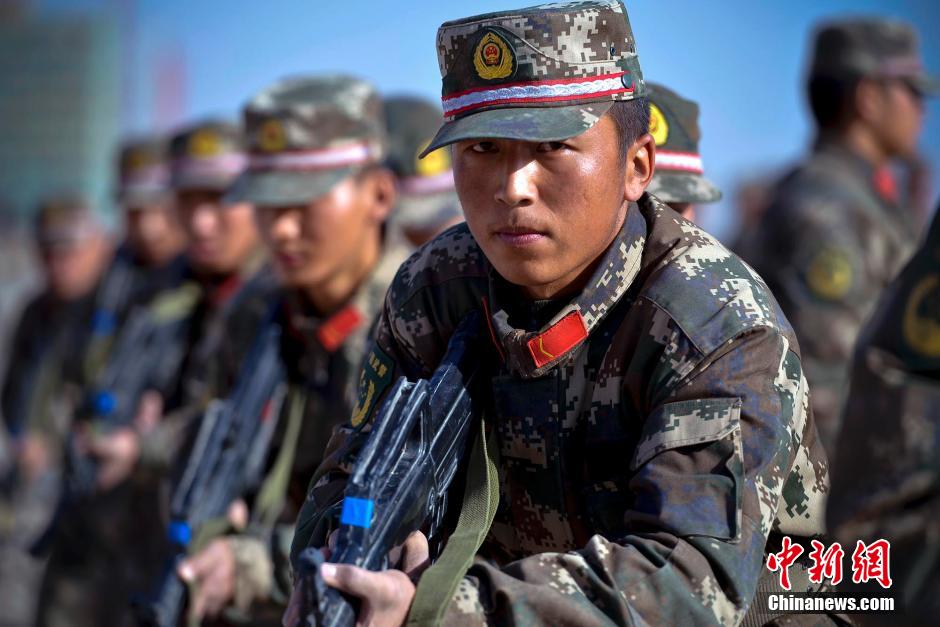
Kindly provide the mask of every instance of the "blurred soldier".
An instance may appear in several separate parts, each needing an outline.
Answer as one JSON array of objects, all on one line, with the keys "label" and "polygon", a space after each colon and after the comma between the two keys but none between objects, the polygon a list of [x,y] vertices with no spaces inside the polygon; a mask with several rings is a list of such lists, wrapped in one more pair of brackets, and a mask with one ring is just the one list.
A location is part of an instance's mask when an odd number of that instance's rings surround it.
[{"label": "blurred soldier", "polygon": [[648,83],[650,105],[650,132],[657,147],[654,176],[647,190],[690,221],[696,221],[696,204],[711,203],[720,200],[722,195],[719,189],[705,177],[699,147],[701,133],[699,127],[699,107],[697,103],[683,98],[673,91],[659,84]]},{"label": "blurred soldier", "polygon": [[924,95],[937,91],[938,84],[924,74],[917,50],[916,35],[909,25],[884,19],[853,19],[826,24],[818,31],[809,76],[809,100],[817,125],[817,140],[809,159],[780,181],[757,234],[756,257],[748,259],[763,276],[797,331],[804,354],[813,406],[824,444],[831,450],[838,430],[840,404],[847,384],[849,358],[860,328],[880,294],[909,256],[916,240],[909,212],[894,201],[893,186],[885,168],[891,158],[913,156],[922,124]]},{"label": "blurred soldier", "polygon": [[[63,625],[115,625],[130,621],[130,597],[144,591],[162,567],[166,553],[164,521],[158,514],[159,480],[168,472],[206,403],[213,397],[214,374],[208,367],[225,339],[223,327],[234,306],[264,278],[255,276],[263,257],[250,203],[222,203],[224,192],[245,166],[241,131],[230,123],[210,121],[188,127],[171,138],[169,154],[175,205],[189,241],[183,281],[156,294],[142,309],[172,309],[175,320],[184,320],[183,331],[161,350],[178,351],[180,362],[168,372],[155,373],[155,387],[144,395],[133,423],[105,431],[91,430],[81,433],[83,443],[98,464],[97,493],[72,506],[59,523],[40,609],[40,624]],[[157,356],[141,354],[135,358],[153,360]]]},{"label": "blurred soldier", "polygon": [[[179,567],[181,575],[199,586],[191,605],[195,615],[216,614],[228,603],[251,614],[255,622],[278,625],[291,584],[287,554],[297,513],[305,497],[308,478],[319,463],[332,431],[352,410],[364,347],[390,281],[405,255],[383,238],[383,224],[395,201],[395,176],[382,165],[387,145],[380,101],[371,85],[345,75],[316,78],[299,78],[279,83],[257,95],[245,108],[244,118],[251,149],[249,168],[230,193],[234,200],[251,202],[282,287],[273,300],[277,312],[273,322],[282,328],[281,359],[287,371],[289,389],[269,460],[270,475],[251,500],[251,524],[246,533],[218,540]],[[223,354],[224,367],[234,371],[237,363]]]},{"label": "blurred soldier", "polygon": [[3,608],[2,624],[23,625],[33,621],[42,565],[26,551],[48,523],[59,491],[59,474],[62,445],[69,428],[68,395],[64,381],[78,370],[78,359],[89,342],[88,322],[95,303],[95,289],[112,249],[100,222],[83,202],[73,199],[64,199],[43,204],[37,215],[35,233],[42,268],[46,283],[44,291],[28,304],[16,329],[2,391],[2,411],[14,459],[3,478],[0,512],[0,603]]},{"label": "blurred soldier", "polygon": [[82,387],[92,382],[107,359],[107,353],[133,305],[145,303],[160,291],[177,286],[182,279],[184,264],[181,253],[185,245],[185,235],[173,209],[165,142],[154,139],[140,139],[126,142],[119,151],[117,200],[124,213],[126,236],[124,243],[119,247],[104,276],[99,298],[92,316],[92,340],[83,359],[83,380],[75,382]]},{"label": "blurred soldier", "polygon": [[[851,384],[832,466],[832,490],[828,503],[828,528],[850,556],[860,540],[867,544],[884,538],[890,542],[890,571],[894,585],[886,591],[873,581],[861,588],[870,596],[893,596],[902,614],[890,613],[865,615],[865,624],[934,625],[940,612],[940,414],[940,216],[936,216],[923,246],[883,295],[869,323],[861,333],[853,364]],[[845,592],[860,592],[850,589],[851,578],[846,578]]]},{"label": "blurred soldier", "polygon": [[[451,504],[463,502],[454,535],[479,540],[450,545],[415,587],[409,566],[428,558],[428,542],[417,532],[406,542],[403,568],[371,573],[349,565],[323,564],[324,582],[361,600],[359,619],[376,625],[421,624],[738,624],[750,606],[768,554],[786,533],[798,540],[822,532],[825,462],[808,409],[796,338],[758,276],[710,236],[645,191],[653,175],[656,145],[648,130],[648,106],[633,35],[623,3],[606,0],[551,4],[446,22],[436,35],[446,121],[427,150],[452,145],[456,186],[467,221],[444,232],[407,260],[392,282],[362,374],[356,411],[334,435],[299,518],[291,556],[307,545],[325,546],[347,478],[377,410],[399,376],[428,378],[441,359],[454,328],[471,310],[484,313],[478,348],[482,382],[477,392],[487,426],[477,437],[494,443],[493,472],[450,490]],[[463,462],[486,468],[484,445],[474,459]],[[297,624],[296,611],[289,611],[284,623]]]},{"label": "blurred soldier", "polygon": [[384,106],[389,138],[389,152],[387,163],[398,179],[398,203],[389,220],[390,229],[400,230],[411,245],[420,246],[448,227],[463,221],[463,217],[455,190],[449,150],[438,150],[420,160],[419,155],[430,142],[443,120],[440,107],[422,98],[402,96],[385,99]]}]

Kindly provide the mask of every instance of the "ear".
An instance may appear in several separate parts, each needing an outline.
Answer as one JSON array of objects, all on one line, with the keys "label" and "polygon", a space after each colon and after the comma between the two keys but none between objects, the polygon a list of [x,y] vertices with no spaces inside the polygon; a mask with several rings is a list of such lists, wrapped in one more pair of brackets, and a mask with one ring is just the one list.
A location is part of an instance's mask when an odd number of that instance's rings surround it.
[{"label": "ear", "polygon": [[371,210],[371,216],[376,222],[381,224],[385,221],[397,202],[397,183],[394,175],[389,169],[382,167],[376,167],[368,173],[368,181],[367,192],[370,196]]},{"label": "ear", "polygon": [[629,148],[626,159],[626,173],[624,185],[624,198],[629,201],[637,201],[642,195],[652,179],[655,166],[655,143],[650,133],[646,133],[638,138]]},{"label": "ear", "polygon": [[880,124],[883,117],[883,104],[885,95],[881,85],[874,80],[866,79],[862,79],[856,85],[853,99],[856,115],[862,120],[868,123],[876,124]]}]

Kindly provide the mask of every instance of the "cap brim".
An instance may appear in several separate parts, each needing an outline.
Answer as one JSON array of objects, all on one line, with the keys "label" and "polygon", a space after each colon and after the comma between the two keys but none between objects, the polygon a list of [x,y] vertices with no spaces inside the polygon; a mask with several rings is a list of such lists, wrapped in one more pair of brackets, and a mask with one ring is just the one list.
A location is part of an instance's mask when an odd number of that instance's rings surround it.
[{"label": "cap brim", "polygon": [[702,175],[690,173],[656,170],[653,179],[648,187],[647,191],[666,203],[708,203],[715,202],[721,199],[722,193],[717,187]]},{"label": "cap brim", "polygon": [[429,194],[400,194],[397,205],[391,217],[392,221],[406,229],[427,229],[450,222],[455,219],[463,220],[463,213],[457,196],[454,191]]},{"label": "cap brim", "polygon": [[168,188],[166,189],[156,190],[150,187],[142,187],[126,186],[118,190],[117,195],[117,201],[120,206],[124,208],[139,209],[157,205],[161,205],[169,201],[172,196],[172,190]]},{"label": "cap brim", "polygon": [[175,191],[200,190],[209,190],[221,192],[226,192],[232,185],[237,178],[230,175],[211,176],[199,175],[179,174],[172,179],[172,186]]},{"label": "cap brim", "polygon": [[229,203],[247,202],[259,207],[281,207],[305,204],[329,192],[337,183],[354,173],[356,168],[349,167],[312,172],[302,171],[281,171],[247,172],[240,176],[225,195],[224,202]]},{"label": "cap brim", "polygon": [[921,94],[927,96],[935,96],[940,94],[940,78],[935,77],[925,74],[921,74],[908,78],[910,84]]},{"label": "cap brim", "polygon": [[439,148],[468,139],[507,139],[534,142],[558,141],[579,135],[588,130],[614,105],[612,100],[584,105],[541,107],[502,108],[475,112],[444,124],[426,149],[420,154],[421,158]]}]

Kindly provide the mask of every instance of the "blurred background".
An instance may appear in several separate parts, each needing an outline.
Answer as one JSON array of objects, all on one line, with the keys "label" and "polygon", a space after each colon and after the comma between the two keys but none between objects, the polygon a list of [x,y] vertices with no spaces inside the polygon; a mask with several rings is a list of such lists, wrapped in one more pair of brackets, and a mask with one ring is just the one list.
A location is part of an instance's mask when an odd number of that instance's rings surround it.
[{"label": "blurred background", "polygon": [[[168,130],[186,121],[219,114],[236,119],[244,99],[281,76],[342,70],[373,80],[383,92],[439,96],[434,37],[439,23],[471,12],[466,2],[436,0],[333,2],[310,0],[199,0],[0,0],[0,332],[35,281],[26,224],[41,197],[80,192],[114,223],[113,188],[115,146],[122,136]],[[919,27],[927,68],[940,72],[939,3],[931,0],[792,0],[786,3],[737,0],[709,3],[688,0],[628,1],[645,77],[663,83],[701,104],[705,172],[724,192],[723,201],[700,209],[698,220],[722,239],[734,238],[741,195],[753,190],[746,184],[772,177],[807,150],[811,132],[802,80],[811,32],[820,19],[845,14],[880,14],[903,18]],[[935,198],[940,167],[940,99],[927,100],[926,127],[920,142],[934,182],[931,198]],[[475,0],[473,13],[508,8],[507,0]]]}]

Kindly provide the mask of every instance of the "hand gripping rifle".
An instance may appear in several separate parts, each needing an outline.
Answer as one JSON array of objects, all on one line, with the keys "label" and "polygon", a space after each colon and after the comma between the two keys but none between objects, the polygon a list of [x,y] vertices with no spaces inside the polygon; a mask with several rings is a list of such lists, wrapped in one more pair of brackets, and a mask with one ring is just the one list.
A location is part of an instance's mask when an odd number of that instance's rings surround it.
[{"label": "hand gripping rifle", "polygon": [[[403,542],[409,534],[427,526],[429,540],[437,539],[447,506],[446,493],[464,455],[475,412],[469,391],[478,369],[477,353],[471,349],[480,325],[480,313],[474,310],[464,318],[451,338],[444,358],[429,380],[408,381],[403,377],[396,382],[377,416],[347,484],[331,562],[354,565],[371,570],[386,569],[388,552]],[[353,626],[358,612],[358,602],[327,586],[320,576],[319,567],[325,559],[317,548],[306,548],[298,557],[299,584],[303,592],[302,615],[308,626]]]},{"label": "hand gripping rifle", "polygon": [[235,388],[226,399],[213,401],[205,412],[192,450],[183,473],[173,492],[169,533],[175,551],[149,599],[135,604],[140,624],[175,627],[186,603],[186,584],[181,581],[176,572],[177,563],[185,557],[190,544],[206,523],[225,517],[230,504],[258,485],[263,477],[268,450],[279,419],[286,392],[286,374],[280,358],[280,325],[268,321],[263,327],[239,373]]}]

